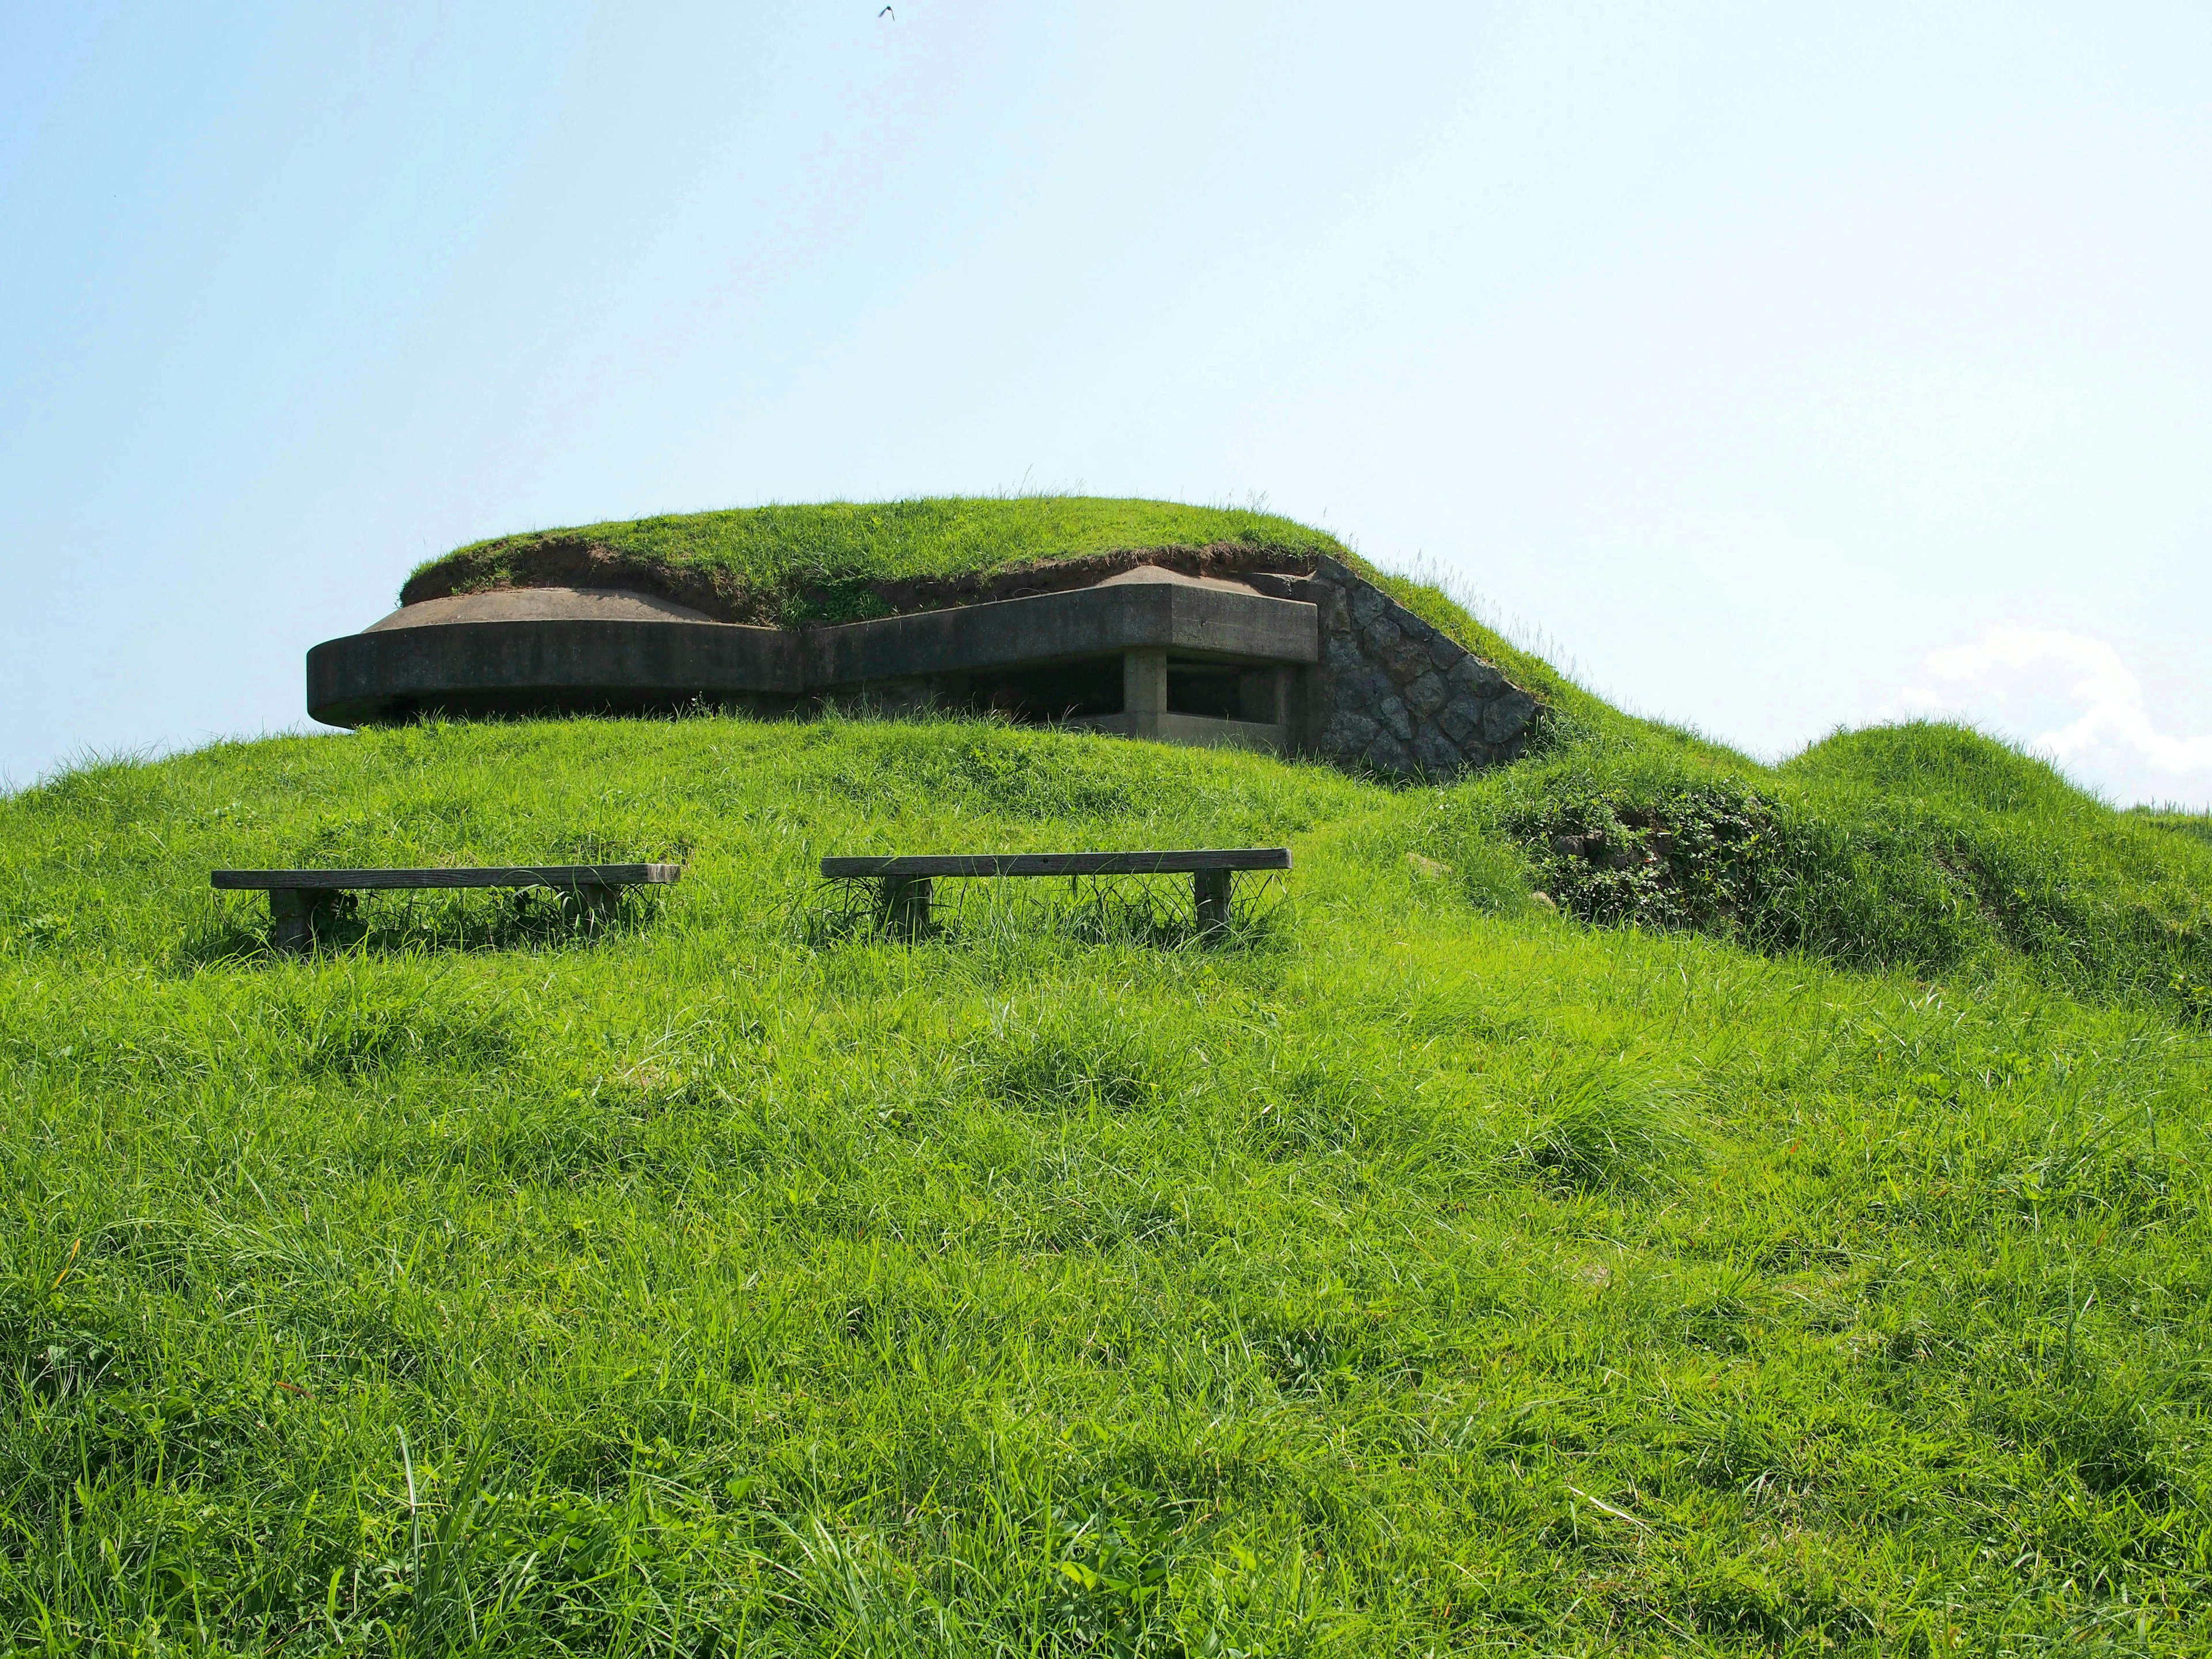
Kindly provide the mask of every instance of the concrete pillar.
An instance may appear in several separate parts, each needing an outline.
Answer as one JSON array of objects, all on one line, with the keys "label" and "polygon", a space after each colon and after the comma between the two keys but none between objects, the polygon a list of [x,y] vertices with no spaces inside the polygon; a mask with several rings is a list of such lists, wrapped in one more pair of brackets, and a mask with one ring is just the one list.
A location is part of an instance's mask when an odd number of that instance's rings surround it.
[{"label": "concrete pillar", "polygon": [[595,932],[610,924],[619,916],[623,890],[616,885],[599,883],[584,883],[572,890],[577,919],[589,931]]},{"label": "concrete pillar", "polygon": [[1280,671],[1279,691],[1282,716],[1281,738],[1284,753],[1296,753],[1309,747],[1308,726],[1309,675],[1304,668],[1285,668]]},{"label": "concrete pillar", "polygon": [[1132,649],[1124,653],[1124,710],[1130,735],[1150,738],[1160,737],[1167,708],[1167,658],[1165,649]]},{"label": "concrete pillar", "polygon": [[1275,668],[1247,670],[1239,676],[1239,718],[1244,721],[1280,726],[1285,719],[1283,706],[1283,673]]}]

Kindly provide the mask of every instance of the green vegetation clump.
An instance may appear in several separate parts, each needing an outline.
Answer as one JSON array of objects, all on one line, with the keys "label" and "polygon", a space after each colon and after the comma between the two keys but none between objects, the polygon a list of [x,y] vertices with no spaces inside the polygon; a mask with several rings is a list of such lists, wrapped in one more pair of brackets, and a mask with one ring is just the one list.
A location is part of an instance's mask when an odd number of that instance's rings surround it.
[{"label": "green vegetation clump", "polygon": [[2095,800],[2044,763],[1965,727],[1920,722],[1831,737],[1778,769],[1762,768],[1705,746],[1608,737],[1559,744],[1534,762],[1471,781],[1439,802],[1435,845],[1502,837],[1522,851],[1531,883],[1585,921],[1702,930],[1771,954],[1803,953],[1860,969],[1901,968],[1930,975],[2026,969],[2085,996],[2148,1001],[2198,1024],[2212,1018],[2212,848]]},{"label": "green vegetation clump", "polygon": [[879,590],[885,584],[989,575],[1052,561],[1129,550],[1233,544],[1293,558],[1349,556],[1334,537],[1260,510],[1208,507],[1145,500],[1039,495],[769,506],[611,522],[503,537],[465,546],[418,567],[408,586],[434,582],[440,592],[503,586],[549,553],[590,548],[633,568],[665,573],[694,585],[749,621],[787,624],[882,614],[890,607]]}]

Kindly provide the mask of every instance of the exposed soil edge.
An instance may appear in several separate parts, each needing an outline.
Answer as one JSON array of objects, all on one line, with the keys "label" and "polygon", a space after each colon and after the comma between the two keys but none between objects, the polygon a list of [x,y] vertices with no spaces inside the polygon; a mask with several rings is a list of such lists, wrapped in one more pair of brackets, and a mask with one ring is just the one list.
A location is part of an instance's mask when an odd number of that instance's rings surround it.
[{"label": "exposed soil edge", "polygon": [[775,626],[775,595],[748,589],[731,573],[647,559],[578,537],[556,536],[489,543],[453,554],[410,577],[399,593],[402,606],[448,596],[522,587],[563,586],[619,589],[644,593],[690,606],[719,621]]},{"label": "exposed soil edge", "polygon": [[1310,576],[1317,562],[1314,553],[1284,547],[1243,542],[1218,542],[1200,545],[1168,544],[1038,561],[1013,568],[947,577],[927,577],[868,583],[868,589],[896,615],[1087,587],[1140,565],[1158,566],[1194,576],[1237,577],[1259,573]]},{"label": "exposed soil edge", "polygon": [[[402,606],[452,595],[536,586],[614,588],[646,593],[692,607],[719,621],[760,626],[781,626],[787,605],[810,611],[854,588],[805,583],[791,592],[754,589],[727,571],[653,561],[578,537],[556,537],[490,543],[451,556],[410,577],[399,595]],[[1018,567],[948,577],[928,576],[856,584],[884,607],[880,614],[903,614],[1082,588],[1143,564],[1156,565],[1194,576],[1236,577],[1263,573],[1302,577],[1313,574],[1316,556],[1310,551],[1267,544],[1219,542],[1200,545],[1168,544],[1038,561]]]}]

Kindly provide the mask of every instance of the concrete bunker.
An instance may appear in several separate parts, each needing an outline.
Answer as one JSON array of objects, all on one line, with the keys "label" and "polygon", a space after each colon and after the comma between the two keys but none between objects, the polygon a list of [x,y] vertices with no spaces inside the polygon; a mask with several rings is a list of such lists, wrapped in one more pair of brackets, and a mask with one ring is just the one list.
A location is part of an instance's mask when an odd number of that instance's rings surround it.
[{"label": "concrete bunker", "polygon": [[362,632],[316,645],[307,656],[307,710],[317,721],[347,727],[392,723],[435,712],[463,717],[666,710],[707,704],[769,715],[799,714],[832,700],[897,713],[932,707],[994,712],[1016,721],[1058,724],[1173,743],[1310,754],[1382,774],[1442,775],[1515,757],[1525,745],[1540,707],[1534,697],[1340,562],[1321,555],[1297,568],[1178,568],[1176,549],[1021,573],[1036,588],[948,603],[921,597],[900,614],[788,629],[719,619],[700,607],[635,586],[513,586],[418,596]]}]

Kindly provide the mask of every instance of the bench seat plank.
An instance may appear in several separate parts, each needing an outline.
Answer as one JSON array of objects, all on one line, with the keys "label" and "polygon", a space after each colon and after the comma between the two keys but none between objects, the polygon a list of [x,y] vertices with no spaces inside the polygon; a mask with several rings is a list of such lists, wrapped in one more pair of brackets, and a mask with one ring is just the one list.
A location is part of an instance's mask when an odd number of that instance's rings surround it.
[{"label": "bench seat plank", "polygon": [[1205,871],[1260,871],[1291,869],[1291,860],[1288,848],[1115,852],[826,857],[821,862],[821,875],[828,879],[957,877],[1117,875],[1196,872]]},{"label": "bench seat plank", "polygon": [[675,884],[680,876],[681,865],[658,863],[557,866],[298,870],[215,870],[210,881],[215,889],[325,891],[377,889],[441,889],[544,886],[560,888]]}]

